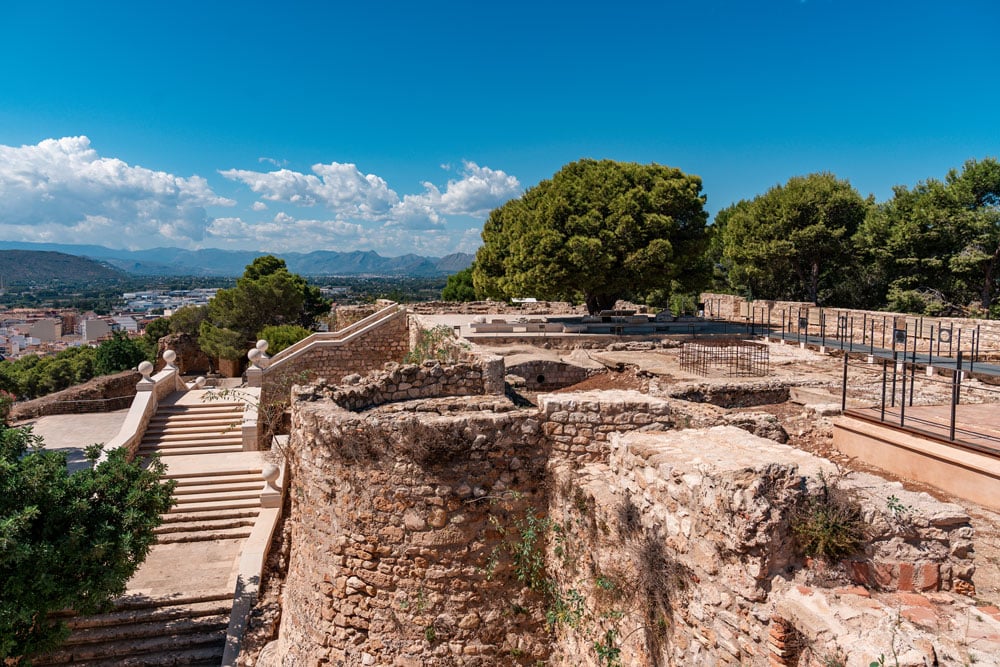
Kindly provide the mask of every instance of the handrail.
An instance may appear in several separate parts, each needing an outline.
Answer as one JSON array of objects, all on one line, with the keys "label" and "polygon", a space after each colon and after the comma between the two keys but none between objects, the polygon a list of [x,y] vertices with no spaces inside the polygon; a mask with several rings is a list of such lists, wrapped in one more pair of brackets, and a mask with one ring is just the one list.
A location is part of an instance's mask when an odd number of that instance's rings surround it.
[{"label": "handrail", "polygon": [[277,369],[286,364],[307,354],[308,350],[327,345],[334,345],[347,342],[354,338],[358,337],[379,326],[394,317],[405,315],[405,310],[400,304],[393,304],[349,326],[335,332],[315,333],[280,352],[268,360],[266,367],[262,368],[256,364],[257,357],[251,355],[258,354],[253,348],[249,355],[253,364],[247,371],[247,384],[254,387],[262,385],[264,376],[272,374]]},{"label": "handrail", "polygon": [[270,479],[265,478],[265,483],[260,496],[261,508],[250,535],[244,543],[238,561],[237,578],[226,638],[222,667],[234,667],[241,652],[244,635],[247,628],[252,607],[259,599],[263,574],[270,547],[281,516],[284,496],[288,483],[288,466],[284,456],[280,456],[278,462],[271,471]]},{"label": "handrail", "polygon": [[379,321],[398,311],[402,306],[394,303],[348,326],[333,332],[322,332],[314,333],[308,337],[299,341],[271,357],[269,367],[294,354],[317,340],[322,341],[333,341],[347,338],[358,330],[366,328],[371,324]]}]

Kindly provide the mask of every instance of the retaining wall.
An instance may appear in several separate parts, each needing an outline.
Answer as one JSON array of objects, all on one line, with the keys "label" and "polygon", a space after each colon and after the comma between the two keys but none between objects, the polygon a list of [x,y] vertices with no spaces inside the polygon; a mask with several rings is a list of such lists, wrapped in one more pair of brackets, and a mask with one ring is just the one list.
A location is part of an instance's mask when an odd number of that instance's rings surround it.
[{"label": "retaining wall", "polygon": [[15,421],[56,414],[72,414],[113,411],[128,408],[136,392],[136,385],[142,376],[136,371],[124,371],[119,373],[95,378],[85,383],[36,399],[15,404],[11,410],[10,419]]}]

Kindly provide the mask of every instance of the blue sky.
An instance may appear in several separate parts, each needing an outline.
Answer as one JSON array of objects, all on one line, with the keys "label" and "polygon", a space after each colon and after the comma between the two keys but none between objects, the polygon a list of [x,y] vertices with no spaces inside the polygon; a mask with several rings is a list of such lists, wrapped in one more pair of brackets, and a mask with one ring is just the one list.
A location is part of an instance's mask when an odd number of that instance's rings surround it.
[{"label": "blue sky", "polygon": [[894,186],[942,176],[968,159],[1000,155],[1000,4],[992,0],[915,1],[877,0],[724,0],[596,3],[282,2],[55,2],[8,0],[0,8],[0,239],[142,248],[162,246],[258,249],[278,252],[371,249],[385,255],[474,251],[487,211],[581,157],[662,163],[701,176],[710,213],[800,174],[828,170],[882,201]]}]

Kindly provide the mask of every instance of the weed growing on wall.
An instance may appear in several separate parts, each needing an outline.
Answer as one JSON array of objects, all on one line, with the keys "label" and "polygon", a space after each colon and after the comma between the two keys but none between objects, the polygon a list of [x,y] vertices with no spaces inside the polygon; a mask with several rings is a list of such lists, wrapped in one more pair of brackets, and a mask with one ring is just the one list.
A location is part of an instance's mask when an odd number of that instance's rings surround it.
[{"label": "weed growing on wall", "polygon": [[451,327],[444,325],[439,325],[429,329],[422,329],[417,333],[415,343],[412,350],[404,357],[404,363],[419,364],[426,360],[434,359],[444,363],[456,363],[461,361],[469,345],[457,342]]},{"label": "weed growing on wall", "polygon": [[503,557],[509,557],[514,575],[517,580],[532,590],[544,594],[550,593],[553,583],[546,570],[545,555],[546,537],[553,532],[561,532],[561,527],[549,518],[537,515],[533,508],[528,508],[523,516],[514,520],[510,525],[506,525],[496,515],[490,516],[490,521],[503,540],[492,550],[487,567],[487,577],[491,578],[495,575]]},{"label": "weed growing on wall", "polygon": [[819,491],[804,497],[795,508],[792,516],[791,527],[799,549],[803,555],[832,562],[838,561],[856,552],[861,546],[865,538],[865,527],[857,500],[841,489],[831,484],[821,474]]}]

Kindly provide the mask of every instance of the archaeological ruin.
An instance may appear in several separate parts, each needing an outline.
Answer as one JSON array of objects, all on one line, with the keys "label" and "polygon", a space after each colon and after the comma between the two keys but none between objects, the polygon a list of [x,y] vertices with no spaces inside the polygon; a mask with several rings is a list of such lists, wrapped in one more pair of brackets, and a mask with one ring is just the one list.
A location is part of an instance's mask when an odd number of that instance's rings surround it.
[{"label": "archaeological ruin", "polygon": [[[600,348],[587,336],[559,338],[546,328],[490,331],[488,339],[450,336],[442,347],[410,360],[420,332],[440,325],[442,311],[414,314],[394,307],[365,317],[340,314],[353,330],[322,352],[304,345],[247,372],[266,404],[268,392],[290,391],[290,436],[280,447],[289,467],[284,530],[274,544],[264,591],[249,625],[241,665],[866,665],[997,664],[1000,654],[1000,611],[977,596],[975,524],[963,507],[809,450],[787,444],[839,411],[839,367],[835,358],[775,342],[736,346],[719,373],[684,372],[680,358],[683,337],[617,337]],[[797,400],[798,416],[772,408],[789,404]],[[300,379],[288,389],[288,368]],[[812,371],[827,362],[825,376]],[[877,374],[863,381],[878,387]]]}]

